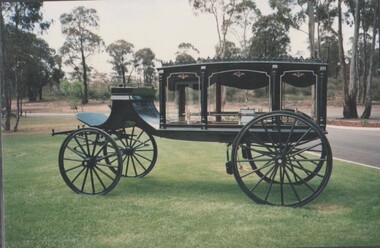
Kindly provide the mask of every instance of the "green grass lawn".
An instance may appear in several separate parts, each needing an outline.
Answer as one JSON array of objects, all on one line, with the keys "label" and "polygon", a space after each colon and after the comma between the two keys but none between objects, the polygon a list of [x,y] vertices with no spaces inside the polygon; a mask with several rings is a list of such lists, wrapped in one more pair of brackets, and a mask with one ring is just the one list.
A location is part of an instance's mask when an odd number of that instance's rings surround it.
[{"label": "green grass lawn", "polygon": [[73,193],[62,180],[57,165],[58,150],[65,136],[51,137],[49,133],[31,134],[9,134],[4,136],[4,171],[6,247],[181,247],[258,247],[363,246],[380,245],[380,170],[363,167],[336,161],[330,181],[323,193],[316,200],[301,208],[274,207],[255,204],[240,190],[233,177],[225,173],[225,144],[188,142],[158,139],[158,161],[152,172],[143,179],[129,179],[123,178],[112,192],[105,196],[84,196]]}]

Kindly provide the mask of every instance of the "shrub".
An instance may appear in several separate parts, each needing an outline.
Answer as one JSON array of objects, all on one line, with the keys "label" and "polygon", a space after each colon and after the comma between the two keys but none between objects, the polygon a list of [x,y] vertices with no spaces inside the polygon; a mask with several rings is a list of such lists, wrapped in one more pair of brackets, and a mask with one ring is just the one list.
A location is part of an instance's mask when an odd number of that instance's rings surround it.
[{"label": "shrub", "polygon": [[69,97],[71,101],[73,106],[71,107],[76,108],[81,102],[82,97],[83,99],[83,89],[84,87],[82,82],[78,81],[66,81],[68,80],[61,82],[60,86],[60,90],[62,94]]}]

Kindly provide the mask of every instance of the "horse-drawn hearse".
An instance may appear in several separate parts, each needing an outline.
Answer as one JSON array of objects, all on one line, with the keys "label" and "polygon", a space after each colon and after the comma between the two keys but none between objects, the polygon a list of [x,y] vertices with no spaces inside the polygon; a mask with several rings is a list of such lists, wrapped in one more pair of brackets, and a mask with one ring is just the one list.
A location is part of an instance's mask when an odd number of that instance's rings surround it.
[{"label": "horse-drawn hearse", "polygon": [[[151,171],[156,162],[158,153],[155,137],[194,141],[218,142],[227,143],[226,170],[228,174],[233,174],[239,186],[246,195],[257,203],[284,206],[301,206],[316,198],[326,186],[332,172],[332,153],[326,135],[327,64],[321,62],[300,60],[284,61],[208,61],[191,64],[165,64],[157,70],[159,75],[158,104],[155,89],[144,87],[115,86],[110,88],[112,105],[110,114],[87,112],[77,113],[76,118],[88,126],[73,130],[58,132],[53,131],[52,135],[63,134],[67,135],[61,146],[58,159],[60,172],[66,184],[76,193],[95,195],[108,193],[115,187],[121,177],[144,177]],[[300,94],[307,96],[309,100],[304,97],[297,100]]]}]

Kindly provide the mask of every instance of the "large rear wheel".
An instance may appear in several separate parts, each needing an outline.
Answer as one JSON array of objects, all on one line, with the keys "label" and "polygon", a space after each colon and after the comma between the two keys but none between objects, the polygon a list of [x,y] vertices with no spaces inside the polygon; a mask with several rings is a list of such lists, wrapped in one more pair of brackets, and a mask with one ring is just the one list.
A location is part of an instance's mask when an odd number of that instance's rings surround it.
[{"label": "large rear wheel", "polygon": [[258,203],[283,206],[301,206],[316,198],[325,187],[330,177],[332,169],[332,155],[329,143],[321,129],[310,119],[296,113],[285,111],[274,111],[258,117],[246,124],[236,137],[232,147],[231,161],[236,181],[247,196]]}]

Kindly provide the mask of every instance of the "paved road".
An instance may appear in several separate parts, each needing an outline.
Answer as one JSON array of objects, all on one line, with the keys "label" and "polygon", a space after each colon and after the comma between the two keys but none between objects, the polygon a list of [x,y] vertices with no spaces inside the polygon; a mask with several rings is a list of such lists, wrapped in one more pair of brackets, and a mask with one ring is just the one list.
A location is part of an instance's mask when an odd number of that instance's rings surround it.
[{"label": "paved road", "polygon": [[328,133],[327,138],[328,138],[332,148],[334,158],[344,159],[363,164],[380,167],[380,128],[352,128],[340,127],[328,126],[327,129]]}]

